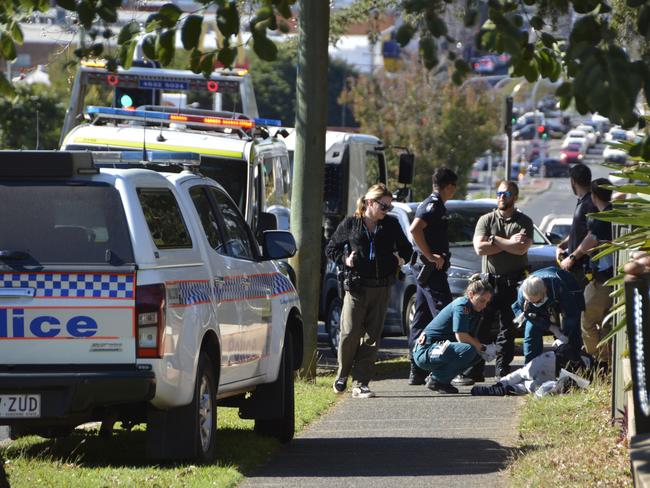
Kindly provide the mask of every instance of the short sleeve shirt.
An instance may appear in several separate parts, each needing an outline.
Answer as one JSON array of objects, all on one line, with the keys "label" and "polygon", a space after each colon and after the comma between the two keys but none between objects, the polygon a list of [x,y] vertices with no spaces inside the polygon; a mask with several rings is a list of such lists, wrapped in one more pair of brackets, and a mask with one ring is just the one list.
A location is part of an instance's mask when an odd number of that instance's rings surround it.
[{"label": "short sleeve shirt", "polygon": [[[527,236],[532,239],[534,234],[534,228],[532,220],[523,213],[517,210],[508,218],[503,218],[497,209],[480,217],[476,226],[474,237],[481,237],[493,235],[508,239],[513,235],[524,230]],[[501,275],[507,275],[521,273],[528,265],[528,261],[527,254],[521,255],[512,254],[505,251],[502,251],[496,254],[484,257],[483,262],[483,272]]]},{"label": "short sleeve shirt", "polygon": [[[569,235],[568,247],[567,248],[568,253],[573,253],[581,243],[587,234],[587,214],[597,212],[597,209],[592,201],[590,192],[588,192],[579,199],[574,212],[572,223]],[[586,260],[586,256],[577,261],[583,264]]]},{"label": "short sleeve shirt", "polygon": [[449,253],[449,248],[448,233],[447,229],[448,225],[448,218],[446,208],[438,193],[433,193],[419,205],[414,216],[425,221],[427,225],[423,231],[425,239],[430,249],[434,253]]},{"label": "short sleeve shirt", "polygon": [[451,303],[441,310],[439,314],[426,326],[423,332],[427,338],[433,341],[438,341],[445,340],[456,341],[455,333],[462,332],[473,334],[482,314],[474,310],[469,299],[463,296],[455,299]]}]

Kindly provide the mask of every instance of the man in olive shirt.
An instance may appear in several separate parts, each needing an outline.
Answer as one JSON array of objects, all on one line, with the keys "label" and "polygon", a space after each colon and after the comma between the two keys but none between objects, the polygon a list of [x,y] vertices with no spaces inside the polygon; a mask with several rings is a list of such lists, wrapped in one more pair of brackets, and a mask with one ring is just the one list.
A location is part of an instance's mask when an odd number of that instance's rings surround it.
[{"label": "man in olive shirt", "polygon": [[[495,291],[492,301],[484,313],[484,318],[477,335],[478,340],[487,344],[492,341],[491,333],[494,323],[499,319],[499,331],[496,343],[501,346],[501,352],[497,355],[496,374],[499,378],[510,373],[510,364],[514,356],[514,317],[511,306],[516,300],[518,283],[524,278],[528,263],[527,253],[532,241],[534,227],[531,219],[514,207],[518,197],[518,185],[511,181],[504,181],[498,186],[497,193],[498,208],[482,216],[477,222],[473,242],[476,253],[483,257],[483,272],[488,274],[489,280]],[[470,384],[474,381],[483,381],[483,364],[478,364],[462,377],[457,378],[456,384]]]}]

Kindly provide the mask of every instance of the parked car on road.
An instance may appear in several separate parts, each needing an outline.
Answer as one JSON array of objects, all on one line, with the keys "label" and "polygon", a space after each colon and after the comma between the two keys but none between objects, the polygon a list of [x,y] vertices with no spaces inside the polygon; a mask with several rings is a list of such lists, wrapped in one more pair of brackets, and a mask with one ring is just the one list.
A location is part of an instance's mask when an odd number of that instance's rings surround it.
[{"label": "parked car on road", "polygon": [[538,158],[530,163],[528,167],[528,173],[530,176],[549,177],[560,177],[569,175],[570,165],[564,161],[556,158]]},{"label": "parked car on road", "polygon": [[544,234],[546,238],[550,240],[553,244],[557,244],[569,234],[572,223],[572,217],[569,215],[565,215],[547,214],[542,220],[539,227]]}]

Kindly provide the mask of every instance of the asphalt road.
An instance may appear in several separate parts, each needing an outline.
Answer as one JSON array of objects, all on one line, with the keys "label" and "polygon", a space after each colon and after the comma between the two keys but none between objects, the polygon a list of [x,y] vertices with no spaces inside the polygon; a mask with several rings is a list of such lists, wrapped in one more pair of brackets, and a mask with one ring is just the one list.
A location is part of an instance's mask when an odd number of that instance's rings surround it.
[{"label": "asphalt road", "polygon": [[[527,197],[519,206],[522,211],[533,219],[534,223],[539,225],[545,215],[551,214],[572,216],[577,202],[577,200],[570,187],[569,178],[565,177],[559,178],[549,178],[551,185],[547,191]],[[590,168],[592,172],[592,179],[603,177],[607,177],[609,173],[609,169],[602,166],[602,152],[604,145],[600,144],[593,148],[588,154],[584,161]],[[549,156],[556,157],[559,152],[559,141],[554,141]]]}]

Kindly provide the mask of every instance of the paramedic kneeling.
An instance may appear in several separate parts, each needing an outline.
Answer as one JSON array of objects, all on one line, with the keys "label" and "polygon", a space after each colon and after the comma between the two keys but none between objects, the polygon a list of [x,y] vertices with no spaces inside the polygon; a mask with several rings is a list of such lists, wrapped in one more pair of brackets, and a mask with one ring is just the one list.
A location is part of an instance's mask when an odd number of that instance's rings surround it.
[{"label": "paramedic kneeling", "polygon": [[536,271],[525,279],[519,288],[517,301],[511,305],[515,315],[515,323],[524,327],[524,350],[525,364],[543,353],[543,335],[548,331],[552,332],[557,339],[556,345],[568,343],[575,354],[579,352],[582,346],[580,323],[581,313],[585,308],[583,292],[572,273],[554,267],[550,267]]},{"label": "paramedic kneeling", "polygon": [[469,367],[481,358],[487,362],[496,358],[496,346],[492,344],[485,346],[472,336],[486,306],[492,298],[493,290],[490,284],[476,276],[471,279],[464,296],[456,299],[446,306],[440,312],[425,328],[413,347],[413,359],[418,367],[431,373],[431,379],[426,383],[429,389],[443,393],[458,393],[458,389],[451,385],[451,380],[458,374]]}]

